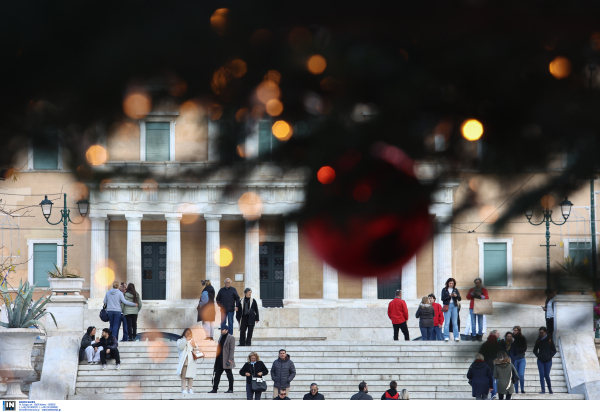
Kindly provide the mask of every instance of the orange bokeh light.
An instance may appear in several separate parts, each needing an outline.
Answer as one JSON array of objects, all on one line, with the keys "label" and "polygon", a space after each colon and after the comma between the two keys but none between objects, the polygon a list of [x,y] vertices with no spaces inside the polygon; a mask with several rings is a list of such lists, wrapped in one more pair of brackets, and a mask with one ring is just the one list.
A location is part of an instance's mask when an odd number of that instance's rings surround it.
[{"label": "orange bokeh light", "polygon": [[293,133],[291,126],[287,122],[280,120],[273,124],[272,128],[272,132],[274,136],[278,139],[282,141],[286,141],[290,139]]},{"label": "orange bokeh light", "polygon": [[275,117],[280,115],[283,111],[283,104],[277,99],[272,99],[267,102],[266,107],[266,112],[271,116]]},{"label": "orange bokeh light", "polygon": [[274,70],[269,70],[267,74],[264,76],[264,80],[269,80],[279,84],[281,79],[281,75],[278,71]]},{"label": "orange bokeh light", "polygon": [[146,179],[141,185],[143,190],[147,192],[154,191],[158,189],[158,184],[155,180],[151,179]]},{"label": "orange bokeh light", "polygon": [[247,63],[240,59],[234,59],[229,63],[228,68],[231,73],[235,78],[239,78],[244,76],[246,74],[247,70]]},{"label": "orange bokeh light", "polygon": [[89,163],[94,166],[101,165],[106,163],[108,159],[108,155],[107,150],[103,147],[99,145],[93,145],[87,150],[86,154],[86,158]]},{"label": "orange bokeh light", "polygon": [[365,202],[370,199],[372,192],[370,187],[366,184],[360,184],[355,187],[353,191],[353,195],[354,199],[360,202]]},{"label": "orange bokeh light", "polygon": [[571,65],[570,61],[566,58],[562,56],[557,56],[549,65],[549,70],[552,75],[557,79],[562,79],[568,77],[571,71]]},{"label": "orange bokeh light", "polygon": [[541,200],[541,204],[544,209],[550,209],[555,205],[555,201],[553,197],[554,196],[548,195],[544,195]]},{"label": "orange bokeh light", "polygon": [[162,363],[168,358],[169,348],[164,341],[155,340],[157,341],[151,341],[147,347],[148,356],[151,358],[153,363]]},{"label": "orange bokeh light", "polygon": [[326,61],[324,57],[320,55],[314,55],[309,58],[309,59],[307,63],[307,66],[310,73],[317,75],[323,73],[327,66]]},{"label": "orange bokeh light", "polygon": [[270,80],[266,80],[261,82],[257,88],[257,97],[260,102],[266,104],[270,100],[275,99],[279,99],[280,95],[280,89],[276,82]]},{"label": "orange bokeh light", "polygon": [[317,177],[320,183],[325,184],[329,184],[333,182],[335,178],[335,171],[332,167],[328,166],[325,166],[321,167],[317,174]]},{"label": "orange bokeh light", "polygon": [[75,202],[76,202],[83,199],[87,199],[89,194],[89,190],[87,186],[83,183],[79,182],[74,182],[74,183],[70,185],[68,194],[69,193],[72,197]]},{"label": "orange bokeh light", "polygon": [[227,70],[223,67],[221,67],[213,73],[213,76],[211,84],[212,89],[216,94],[220,94],[225,88],[227,84],[228,80],[228,74]]},{"label": "orange bokeh light", "polygon": [[218,250],[216,250],[213,257],[216,264],[222,267],[225,267],[230,265],[233,259],[233,255],[231,251],[227,248],[223,247]]},{"label": "orange bokeh light", "polygon": [[482,207],[479,211],[479,215],[481,222],[490,223],[495,223],[499,216],[496,212],[496,208],[491,205],[487,205]]},{"label": "orange bokeh light", "polygon": [[229,10],[226,8],[220,8],[215,11],[211,17],[210,22],[211,20],[211,25],[213,29],[218,35],[223,35],[226,29],[227,25],[227,21]]},{"label": "orange bokeh light", "polygon": [[140,119],[146,116],[151,109],[151,99],[148,93],[139,91],[128,93],[123,102],[123,109],[125,114],[129,117],[133,119]]},{"label": "orange bokeh light", "polygon": [[239,198],[238,203],[238,207],[241,212],[247,220],[255,220],[259,218],[262,212],[263,206],[262,200],[259,195],[253,192],[246,192]]}]

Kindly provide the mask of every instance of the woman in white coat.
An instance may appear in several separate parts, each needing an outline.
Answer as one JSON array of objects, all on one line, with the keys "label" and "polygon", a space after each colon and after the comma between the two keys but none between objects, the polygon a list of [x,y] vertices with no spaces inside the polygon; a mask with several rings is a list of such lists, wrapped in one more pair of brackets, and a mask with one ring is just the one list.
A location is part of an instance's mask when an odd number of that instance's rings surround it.
[{"label": "woman in white coat", "polygon": [[[197,348],[197,345],[193,338],[192,329],[186,328],[177,343],[177,347],[179,355],[179,360],[177,370],[177,374],[181,376],[182,393],[194,393],[192,388],[193,386],[193,379],[195,376],[197,371],[196,366],[196,362],[193,358],[192,351]],[[186,381],[188,389],[186,391]]]}]

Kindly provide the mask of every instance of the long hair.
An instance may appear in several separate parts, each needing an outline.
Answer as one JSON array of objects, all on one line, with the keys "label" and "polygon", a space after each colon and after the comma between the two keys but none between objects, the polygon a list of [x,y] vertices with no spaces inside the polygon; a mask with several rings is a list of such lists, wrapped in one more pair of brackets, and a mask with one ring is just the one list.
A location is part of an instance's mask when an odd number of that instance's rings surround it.
[{"label": "long hair", "polygon": [[260,356],[255,352],[251,352],[248,356],[248,360],[249,364],[251,361],[251,357],[254,356],[256,357],[256,362],[260,361]]},{"label": "long hair", "polygon": [[399,398],[402,400],[409,400],[409,393],[407,389],[403,389],[401,390]]},{"label": "long hair", "polygon": [[96,328],[92,326],[89,326],[87,329],[87,330],[86,334],[90,336],[94,336],[90,334],[92,333],[91,332]]},{"label": "long hair", "polygon": [[189,328],[185,328],[181,336],[180,337],[180,338],[184,338],[186,334],[187,330],[188,332],[189,330],[192,335],[192,339],[193,337],[193,333],[191,329]]},{"label": "long hair", "polygon": [[517,329],[519,334],[522,335],[521,327],[519,326],[514,326],[513,329]]},{"label": "long hair", "polygon": [[510,358],[506,352],[504,351],[499,351],[497,355],[495,361],[494,359],[494,364],[505,363],[506,359],[508,359],[507,363],[508,362],[510,362]]},{"label": "long hair", "polygon": [[205,284],[206,286],[210,286],[211,285],[211,281],[207,279],[206,281],[205,279]]},{"label": "long hair", "polygon": [[128,293],[132,294],[134,299],[134,303],[138,303],[137,298],[137,293],[135,289],[135,287],[133,283],[129,283],[126,290],[126,293]]},{"label": "long hair", "polygon": [[454,288],[458,287],[457,286],[456,280],[453,278],[448,278],[446,282],[445,283],[445,288],[448,289],[449,285],[448,287],[449,282],[453,281],[454,283]]}]

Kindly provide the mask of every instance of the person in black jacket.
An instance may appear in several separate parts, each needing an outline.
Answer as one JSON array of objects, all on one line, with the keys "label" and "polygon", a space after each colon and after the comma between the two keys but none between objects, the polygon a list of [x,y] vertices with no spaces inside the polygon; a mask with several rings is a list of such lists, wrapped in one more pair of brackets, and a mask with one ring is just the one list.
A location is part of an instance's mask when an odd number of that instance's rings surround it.
[{"label": "person in black jacket", "polygon": [[[246,288],[244,292],[245,296],[238,304],[237,309],[236,318],[240,326],[240,337],[239,346],[251,346],[251,342],[253,334],[254,324],[259,322],[259,314],[257,302],[252,297],[252,291],[250,288]],[[246,335],[246,330],[247,332],[247,338]]]},{"label": "person in black jacket", "polygon": [[92,344],[95,343],[95,338],[96,328],[93,326],[89,326],[87,330],[82,339],[80,346],[79,357],[79,361],[84,360],[87,355],[88,364],[95,364],[99,363],[100,358],[100,354],[98,351],[98,349],[93,347]]},{"label": "person in black jacket", "polygon": [[546,327],[539,327],[539,337],[536,342],[533,351],[534,355],[538,358],[537,361],[540,379],[541,390],[540,394],[545,394],[544,377],[548,386],[549,393],[553,394],[551,386],[550,373],[552,365],[552,359],[557,352],[554,343],[550,338]]},{"label": "person in black jacket", "polygon": [[350,399],[351,400],[373,400],[373,398],[369,395],[368,394],[368,386],[366,382],[363,381],[359,383],[358,389],[359,387],[359,392],[353,395]]},{"label": "person in black jacket", "polygon": [[214,324],[216,315],[215,308],[215,291],[210,280],[201,280],[201,283],[204,288],[201,294],[201,297],[197,309],[198,314],[197,319],[198,322],[202,322],[203,327],[206,335],[205,340],[209,340],[214,341]]},{"label": "person in black jacket", "polygon": [[513,366],[516,359],[517,351],[513,333],[509,331],[505,333],[505,339],[500,341],[502,349],[500,350],[506,352],[510,359]]},{"label": "person in black jacket", "polygon": [[444,324],[444,340],[449,342],[449,335],[450,323],[452,323],[453,334],[455,342],[460,342],[460,329],[458,325],[458,302],[462,300],[459,292],[456,288],[456,282],[454,278],[449,278],[446,282],[441,294],[442,302],[444,306],[448,305],[448,309],[444,314],[445,321]]},{"label": "person in black jacket", "polygon": [[233,336],[233,324],[234,312],[238,310],[238,305],[240,298],[236,289],[231,286],[232,282],[230,278],[224,280],[225,287],[221,288],[217,294],[216,301],[221,310],[221,329],[223,329],[227,326],[229,334]]},{"label": "person in black jacket", "polygon": [[268,370],[256,352],[251,352],[248,357],[248,362],[240,369],[239,374],[242,376],[246,376],[246,386],[247,400],[252,400],[254,395],[254,400],[261,400],[262,391],[252,391],[252,378],[258,378],[263,377],[268,374]]},{"label": "person in black jacket", "polygon": [[317,383],[311,383],[310,388],[310,392],[304,395],[303,400],[325,400],[324,395],[323,395],[317,391],[319,390]]},{"label": "person in black jacket", "polygon": [[104,327],[100,340],[92,345],[92,347],[97,348],[102,347],[100,354],[100,358],[102,365],[102,370],[106,370],[107,367],[106,362],[107,359],[111,358],[115,359],[116,363],[116,369],[119,370],[121,369],[120,361],[120,357],[118,347],[118,342],[116,337],[112,335],[110,329]]},{"label": "person in black jacket", "polygon": [[278,396],[273,399],[274,400],[291,400],[288,396],[287,398],[286,392],[285,390],[280,388],[278,392]]},{"label": "person in black jacket", "polygon": [[[479,352],[481,354],[484,356],[484,360],[490,369],[490,371],[493,371],[494,365],[494,360],[496,359],[497,353],[501,351],[503,346],[502,341],[499,340],[500,334],[498,330],[492,330],[486,341],[481,346]],[[497,391],[496,386],[496,382],[494,379],[493,386],[493,390],[491,394],[492,400],[496,395]]]},{"label": "person in black jacket", "polygon": [[478,353],[475,358],[468,371],[467,376],[469,383],[472,387],[472,395],[477,400],[485,400],[488,398],[488,394],[493,391],[493,375],[488,365],[484,360],[484,355]]},{"label": "person in black jacket", "polygon": [[519,382],[515,386],[515,393],[519,393],[518,388],[520,382],[521,388],[521,393],[525,393],[524,388],[524,382],[526,363],[525,354],[527,350],[527,343],[526,339],[521,332],[521,327],[516,325],[513,329],[513,334],[516,353],[514,362],[513,363],[515,367],[518,372],[519,378]]}]

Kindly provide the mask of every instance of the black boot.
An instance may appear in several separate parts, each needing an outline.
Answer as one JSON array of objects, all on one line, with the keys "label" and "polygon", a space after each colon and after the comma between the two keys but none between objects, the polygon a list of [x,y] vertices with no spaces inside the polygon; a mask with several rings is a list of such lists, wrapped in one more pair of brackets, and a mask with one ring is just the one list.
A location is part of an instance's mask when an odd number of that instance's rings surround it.
[{"label": "black boot", "polygon": [[477,335],[477,341],[482,342],[482,335]]},{"label": "black boot", "polygon": [[208,392],[209,393],[217,393],[217,391],[218,390],[214,389]]}]

